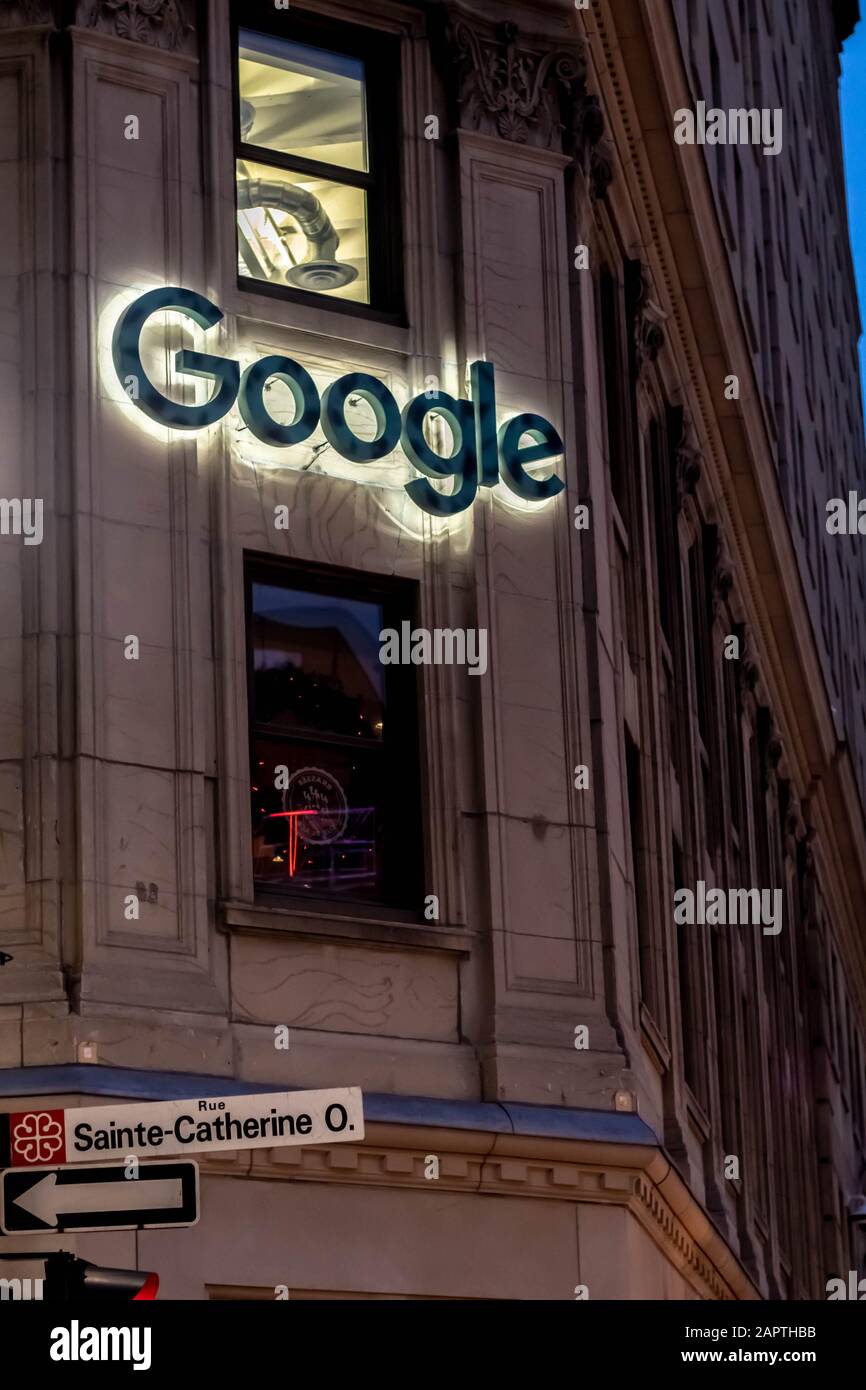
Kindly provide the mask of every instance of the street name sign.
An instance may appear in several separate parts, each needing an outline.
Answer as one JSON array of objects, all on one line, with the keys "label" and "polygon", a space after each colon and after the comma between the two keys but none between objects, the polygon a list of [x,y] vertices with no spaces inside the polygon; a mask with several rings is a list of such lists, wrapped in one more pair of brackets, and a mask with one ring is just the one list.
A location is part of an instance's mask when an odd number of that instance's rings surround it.
[{"label": "street name sign", "polygon": [[357,1087],[324,1090],[265,1093],[163,1102],[36,1110],[0,1115],[0,1166],[14,1168],[98,1162],[108,1154],[149,1158],[200,1152],[361,1141],[364,1136],[362,1092]]},{"label": "street name sign", "polygon": [[164,1228],[194,1225],[199,1220],[198,1165],[193,1161],[136,1164],[118,1163],[81,1168],[9,1169],[0,1174],[0,1228],[7,1236],[49,1231],[60,1232]]}]

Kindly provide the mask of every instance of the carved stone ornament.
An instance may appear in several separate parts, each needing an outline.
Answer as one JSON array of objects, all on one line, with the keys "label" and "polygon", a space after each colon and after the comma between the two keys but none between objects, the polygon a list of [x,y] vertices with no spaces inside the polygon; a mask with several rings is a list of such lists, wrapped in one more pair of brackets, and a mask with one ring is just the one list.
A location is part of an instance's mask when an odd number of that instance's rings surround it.
[{"label": "carved stone ornament", "polygon": [[694,494],[702,473],[702,456],[695,444],[694,437],[688,417],[684,413],[681,437],[675,448],[675,470],[676,506],[679,513],[686,497]]},{"label": "carved stone ornament", "polygon": [[784,753],[784,745],[772,725],[765,749],[765,775],[769,781],[771,776],[775,775]]},{"label": "carved stone ornament", "polygon": [[711,579],[711,589],[713,613],[716,617],[726,603],[734,585],[734,574],[724,542],[720,537],[717,541]]},{"label": "carved stone ornament", "polygon": [[817,847],[817,831],[810,821],[810,809],[808,801],[803,808],[803,817],[806,828],[804,840],[801,845],[805,882],[804,886],[806,894],[807,907],[810,914],[814,913],[817,897],[817,885],[816,881],[817,873],[816,853]]},{"label": "carved stone ornament", "polygon": [[81,0],[78,12],[78,24],[112,33],[119,37],[174,51],[180,48],[192,26],[185,21],[184,0]]},{"label": "carved stone ornament", "polygon": [[586,61],[580,47],[543,50],[520,43],[517,25],[504,22],[487,31],[458,14],[453,14],[449,27],[449,38],[458,76],[458,102],[462,126],[495,134],[519,144],[529,143],[563,151],[567,143],[565,129],[576,124],[576,106],[585,95]]},{"label": "carved stone ornament", "polygon": [[40,25],[53,23],[53,9],[52,0],[0,0],[0,26],[13,27],[19,25]]},{"label": "carved stone ornament", "polygon": [[793,783],[789,781],[786,788],[787,792],[787,801],[785,815],[785,835],[788,852],[792,855],[796,853],[797,841],[805,834],[805,827],[800,800]]},{"label": "carved stone ornament", "polygon": [[581,165],[588,180],[592,200],[602,201],[613,179],[613,162],[609,144],[603,139],[605,120],[598,97],[588,92],[575,105],[569,146],[577,162]]},{"label": "carved stone ornament", "polygon": [[754,691],[760,679],[760,671],[753,651],[747,637],[741,645],[741,657],[736,667],[740,680],[742,693]]},{"label": "carved stone ornament", "polygon": [[655,361],[665,341],[663,325],[668,317],[651,296],[653,291],[649,273],[644,265],[631,262],[635,268],[632,277],[634,285],[632,300],[632,316],[636,372],[640,373],[646,365]]}]

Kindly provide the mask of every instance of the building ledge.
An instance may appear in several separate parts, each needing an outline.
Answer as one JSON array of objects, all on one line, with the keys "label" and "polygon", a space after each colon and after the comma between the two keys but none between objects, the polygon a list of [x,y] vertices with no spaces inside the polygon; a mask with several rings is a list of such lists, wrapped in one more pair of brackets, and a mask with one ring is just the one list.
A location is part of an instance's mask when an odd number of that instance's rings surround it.
[{"label": "building ledge", "polygon": [[[364,1092],[365,1122],[395,1125],[403,1124],[567,1140],[658,1146],[658,1140],[652,1129],[636,1114],[498,1102],[480,1102]],[[3,1099],[45,1095],[79,1095],[160,1101],[217,1097],[300,1089],[280,1082],[258,1083],[201,1074],[144,1070],[84,1064],[65,1064],[52,1066],[12,1068],[0,1071],[0,1109]]]},{"label": "building ledge", "polygon": [[[517,1196],[625,1206],[703,1299],[756,1299],[762,1296],[728,1244],[670,1162],[653,1130],[637,1114],[551,1107],[507,1102],[465,1101],[364,1092],[365,1139],[361,1145],[303,1146],[196,1155],[204,1170],[216,1176],[415,1187],[430,1189],[423,1170],[431,1152],[442,1156],[441,1187],[500,1196]],[[53,1066],[12,1068],[0,1072],[0,1112],[42,1095],[62,1100],[100,1097],[148,1101],[192,1099],[287,1090],[281,1083],[255,1083],[206,1075],[70,1064]]]}]

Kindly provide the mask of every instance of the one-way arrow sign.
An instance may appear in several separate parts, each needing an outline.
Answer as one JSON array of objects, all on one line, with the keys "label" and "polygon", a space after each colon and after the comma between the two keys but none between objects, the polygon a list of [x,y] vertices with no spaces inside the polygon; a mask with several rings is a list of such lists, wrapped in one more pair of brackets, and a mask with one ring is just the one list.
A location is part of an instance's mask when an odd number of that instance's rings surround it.
[{"label": "one-way arrow sign", "polygon": [[0,1174],[0,1230],[9,1235],[49,1230],[59,1232],[69,1231],[143,1229],[194,1225],[198,1219],[198,1165],[192,1161],[137,1163],[137,1177],[130,1176],[127,1163],[75,1168],[10,1169]]}]

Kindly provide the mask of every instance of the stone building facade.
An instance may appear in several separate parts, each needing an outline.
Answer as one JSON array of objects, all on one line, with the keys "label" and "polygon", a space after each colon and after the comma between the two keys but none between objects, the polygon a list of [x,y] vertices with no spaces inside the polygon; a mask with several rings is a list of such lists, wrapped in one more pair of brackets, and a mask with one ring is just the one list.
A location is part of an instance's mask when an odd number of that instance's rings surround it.
[{"label": "stone building facade", "polygon": [[[43,536],[2,535],[0,755],[0,1105],[6,1110],[354,1085],[365,1091],[365,1142],[202,1156],[202,1220],[190,1230],[30,1238],[27,1243],[160,1271],[164,1295],[183,1298],[293,1297],[824,1298],[827,1279],[863,1268],[864,1240],[848,1205],[866,1186],[866,874],[863,562],[857,539],[826,534],[824,503],[863,482],[863,436],[836,96],[839,45],[856,21],[856,4],[725,0],[718,5],[563,0],[305,0],[284,9],[254,0],[3,0],[0,4],[0,402],[3,496],[43,501]],[[783,150],[677,145],[674,112],[697,103],[783,109]],[[778,893],[782,925],[676,922],[675,894],[697,889]],[[378,634],[408,629],[485,635],[485,662],[381,665]],[[119,371],[118,325],[141,295],[170,286],[204,297],[211,321],[154,313],[141,339],[144,377]],[[496,476],[495,424],[529,412],[557,430],[562,455]],[[239,402],[213,421],[146,413],[149,386],[189,411],[204,408],[223,365],[244,369]],[[441,405],[408,445],[376,455],[391,409],[421,398]],[[437,482],[429,450],[464,459],[454,483]],[[173,361],[181,350],[208,354],[199,383]],[[323,423],[300,428],[318,394]]]}]

